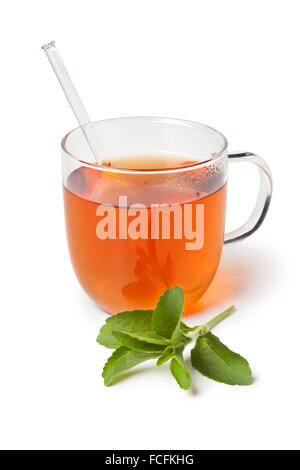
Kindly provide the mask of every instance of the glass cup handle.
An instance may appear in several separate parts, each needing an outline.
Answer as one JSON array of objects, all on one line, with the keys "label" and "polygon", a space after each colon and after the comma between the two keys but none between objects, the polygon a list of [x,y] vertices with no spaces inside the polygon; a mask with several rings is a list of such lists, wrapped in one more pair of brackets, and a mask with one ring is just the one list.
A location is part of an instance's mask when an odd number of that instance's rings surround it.
[{"label": "glass cup handle", "polygon": [[255,164],[258,170],[260,177],[260,182],[257,200],[254,208],[248,220],[239,228],[224,235],[224,244],[227,245],[240,241],[254,233],[261,225],[267,213],[270,203],[272,192],[272,178],[270,169],[264,160],[255,154],[250,152],[236,152],[228,155],[229,161],[230,163],[249,162]]}]

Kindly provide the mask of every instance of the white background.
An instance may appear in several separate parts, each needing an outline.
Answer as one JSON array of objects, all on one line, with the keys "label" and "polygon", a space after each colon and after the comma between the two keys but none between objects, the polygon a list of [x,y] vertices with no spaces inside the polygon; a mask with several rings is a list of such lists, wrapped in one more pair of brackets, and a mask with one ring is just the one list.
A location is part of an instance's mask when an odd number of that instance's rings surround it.
[{"label": "white background", "polygon": [[[1,198],[0,415],[0,447],[11,449],[299,449],[299,326],[299,193],[300,171],[299,144],[299,2],[290,0],[205,0],[89,0],[79,1],[53,0],[49,2],[12,0],[2,4],[0,17],[1,53],[1,109]],[[211,381],[194,372],[192,392],[181,391],[165,367],[156,368],[147,363],[139,372],[110,388],[104,388],[100,371],[109,353],[94,341],[106,317],[80,288],[70,264],[64,230],[60,160],[60,139],[77,124],[40,45],[54,39],[56,43],[92,118],[97,119],[131,115],[153,115],[175,117],[203,122],[222,131],[228,137],[230,150],[252,150],[267,160],[274,175],[274,194],[269,214],[260,230],[241,244],[225,248],[219,271],[211,287],[203,298],[203,312],[191,318],[190,324],[208,319],[234,302],[239,311],[214,330],[229,347],[245,356],[251,364],[255,380],[251,387],[231,387]],[[247,218],[257,192],[257,177],[254,169],[241,165],[230,172],[227,221],[230,228],[238,226]]]}]

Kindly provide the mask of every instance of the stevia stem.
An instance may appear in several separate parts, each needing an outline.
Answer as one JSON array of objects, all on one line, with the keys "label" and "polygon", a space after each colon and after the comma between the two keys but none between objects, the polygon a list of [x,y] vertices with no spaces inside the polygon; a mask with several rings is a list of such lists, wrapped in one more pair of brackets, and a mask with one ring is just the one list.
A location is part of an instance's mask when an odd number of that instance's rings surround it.
[{"label": "stevia stem", "polygon": [[201,325],[196,328],[191,336],[194,338],[198,337],[199,335],[203,335],[210,331],[212,328],[222,321],[232,313],[235,311],[235,306],[233,305],[203,325]]}]

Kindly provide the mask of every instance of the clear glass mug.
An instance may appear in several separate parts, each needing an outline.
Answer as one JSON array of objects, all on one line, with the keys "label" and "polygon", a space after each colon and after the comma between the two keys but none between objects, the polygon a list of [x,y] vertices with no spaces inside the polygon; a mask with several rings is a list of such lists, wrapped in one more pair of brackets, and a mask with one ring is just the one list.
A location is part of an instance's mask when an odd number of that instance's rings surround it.
[{"label": "clear glass mug", "polygon": [[[228,154],[226,138],[219,132],[207,126],[193,122],[174,119],[146,117],[131,117],[97,121],[94,125],[106,150],[108,162],[100,166],[95,165],[93,157],[79,127],[65,136],[62,142],[62,156],[65,214],[68,243],[72,263],[79,281],[89,296],[96,301],[103,310],[111,314],[127,310],[153,308],[164,290],[176,285],[182,286],[185,296],[184,314],[193,310],[213,279],[220,260],[223,244],[232,244],[245,238],[257,230],[263,221],[269,207],[272,190],[272,180],[270,171],[263,159],[250,152]],[[244,226],[224,235],[228,162],[250,162],[256,164],[260,177],[260,186],[255,208]]]}]

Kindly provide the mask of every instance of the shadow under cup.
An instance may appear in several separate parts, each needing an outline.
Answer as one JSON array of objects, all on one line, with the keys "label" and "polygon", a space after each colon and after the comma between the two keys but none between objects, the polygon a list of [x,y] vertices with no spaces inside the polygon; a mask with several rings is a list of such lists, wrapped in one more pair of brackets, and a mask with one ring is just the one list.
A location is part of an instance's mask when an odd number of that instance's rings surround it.
[{"label": "shadow under cup", "polygon": [[96,122],[94,126],[107,153],[107,164],[99,166],[94,163],[93,157],[80,129],[76,129],[63,138],[62,149],[64,197],[67,237],[72,264],[79,281],[87,293],[105,311],[111,314],[131,309],[152,309],[165,289],[175,286],[181,286],[185,296],[184,313],[189,313],[209,286],[216,272],[220,260],[224,238],[227,171],[227,142],[223,135],[211,128],[192,122],[159,118],[122,118]]}]

